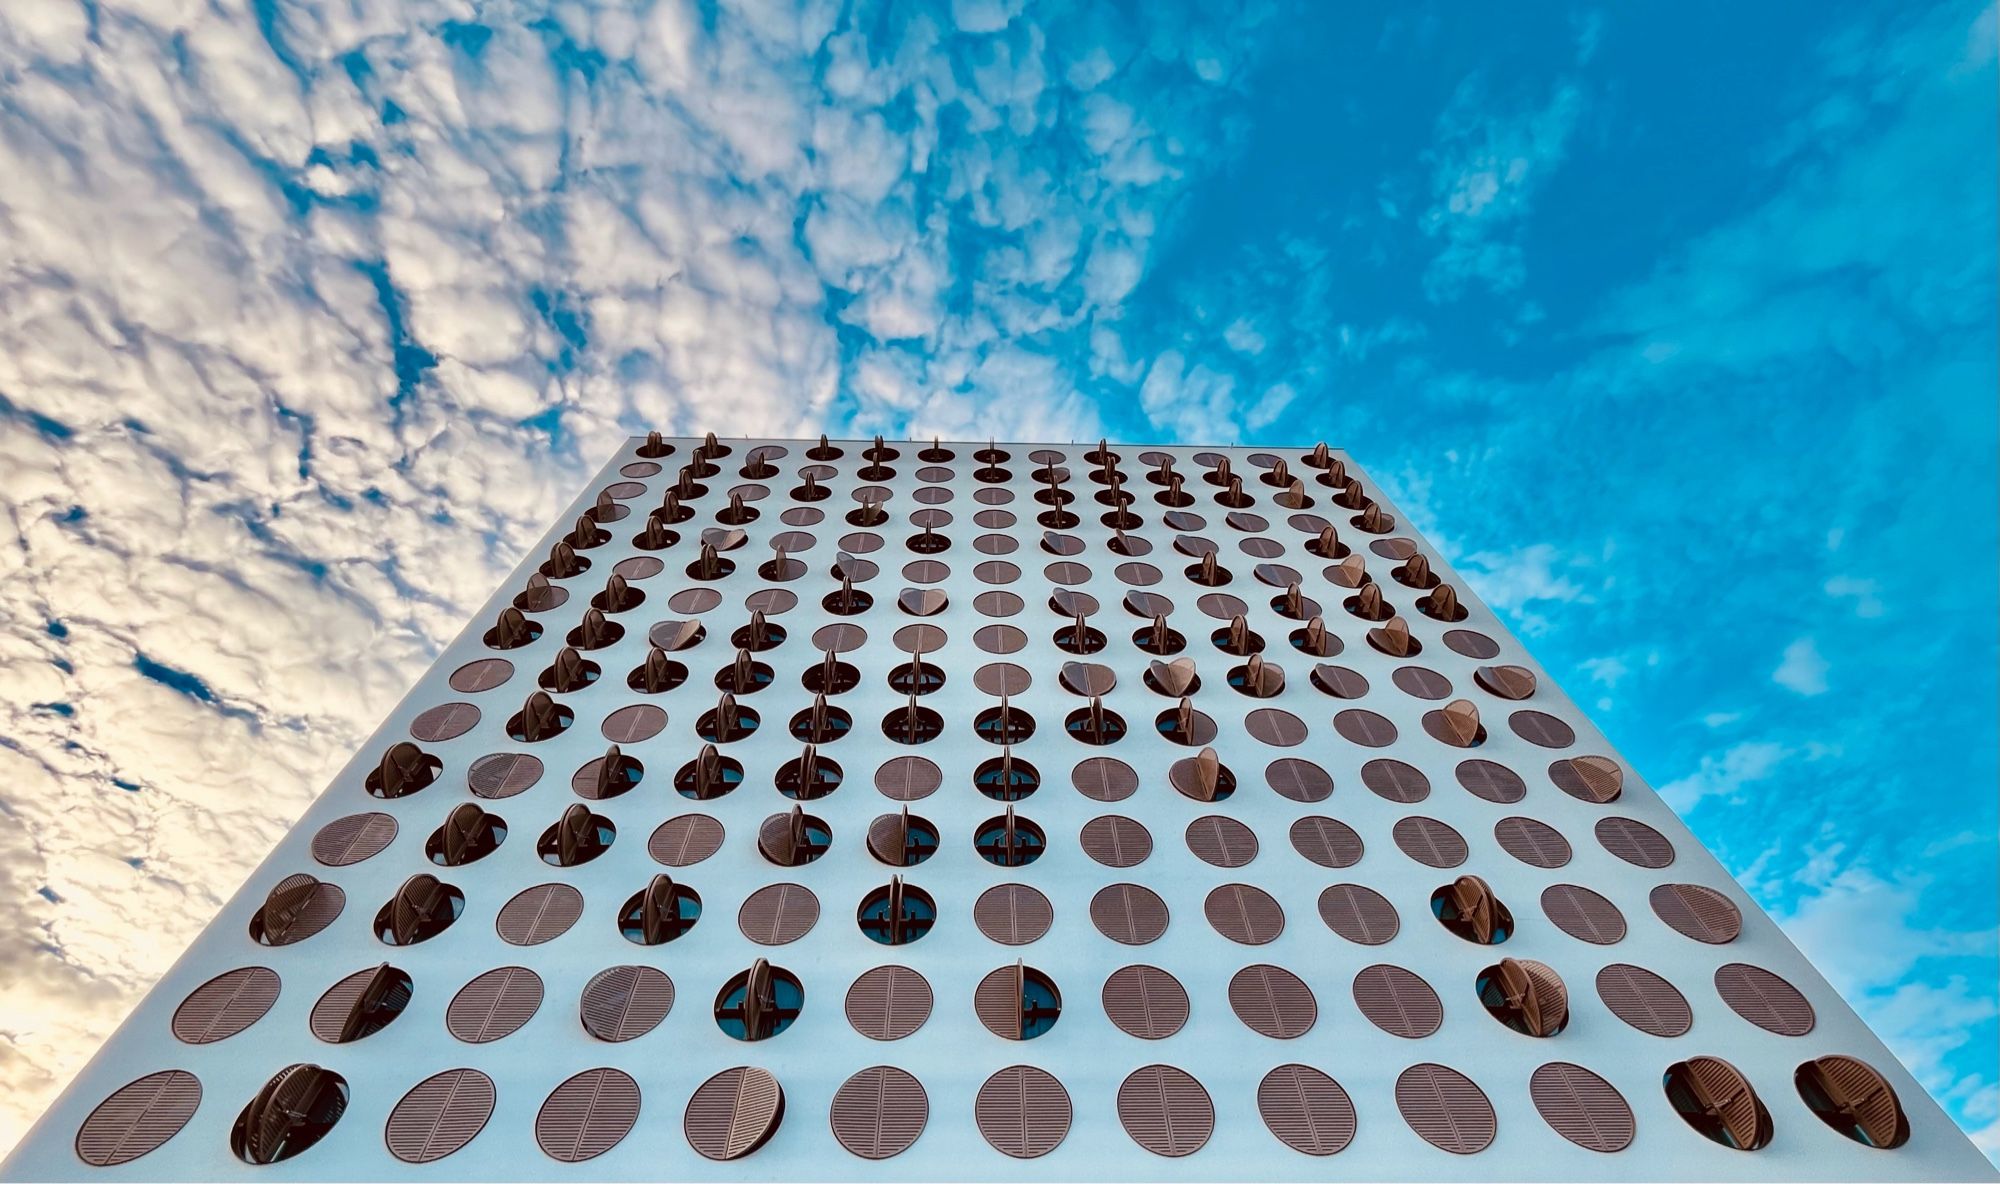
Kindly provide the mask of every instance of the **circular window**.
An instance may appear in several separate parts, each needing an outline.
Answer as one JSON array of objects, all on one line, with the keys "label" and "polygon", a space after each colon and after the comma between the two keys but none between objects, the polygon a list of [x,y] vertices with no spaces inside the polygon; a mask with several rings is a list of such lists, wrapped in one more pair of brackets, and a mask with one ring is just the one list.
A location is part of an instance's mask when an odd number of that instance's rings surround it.
[{"label": "circular window", "polygon": [[808,888],[797,884],[781,883],[766,886],[751,894],[739,908],[738,925],[744,936],[761,945],[774,946],[796,941],[810,931],[818,919],[819,905],[817,898]]},{"label": "circular window", "polygon": [[1214,1107],[1208,1094],[1196,1079],[1180,1069],[1164,1065],[1148,1065],[1132,1072],[1121,1084],[1117,1093],[1117,1113],[1128,1135],[1143,1148],[1164,1157],[1182,1157],[1198,1151],[1208,1140],[1214,1129]]},{"label": "circular window", "polygon": [[1792,984],[1773,972],[1743,963],[1728,963],[1714,972],[1714,986],[1725,1003],[1742,1018],[1767,1031],[1780,1035],[1794,1037],[1806,1035],[1815,1026],[1815,1013],[1809,1001]]},{"label": "circular window", "polygon": [[903,756],[892,758],[878,767],[875,776],[875,784],[878,791],[892,800],[903,801],[919,800],[936,791],[942,783],[942,772],[935,763],[921,757]]},{"label": "circular window", "polygon": [[1189,999],[1184,987],[1167,971],[1146,964],[1119,968],[1106,980],[1102,992],[1102,1003],[1107,1016],[1123,1032],[1142,1039],[1155,1040],[1172,1036],[1183,1027],[1189,1015]]},{"label": "circular window", "polygon": [[1376,713],[1362,709],[1348,709],[1340,712],[1334,717],[1334,724],[1337,732],[1350,742],[1364,747],[1379,748],[1394,743],[1397,737],[1397,729],[1388,719]]},{"label": "circular window", "polygon": [[175,1011],[171,1023],[172,1034],[185,1043],[199,1045],[218,1042],[243,1031],[262,1018],[276,1001],[280,992],[280,980],[276,973],[264,967],[249,967],[229,971],[210,980],[191,992]]},{"label": "circular window", "polygon": [[988,819],[975,831],[974,846],[978,854],[989,863],[1004,867],[1020,867],[1033,862],[1041,856],[1046,846],[1046,835],[1038,825],[1026,819],[1017,817],[1010,807],[1006,814]]},{"label": "circular window", "polygon": [[974,908],[974,923],[987,938],[1004,945],[1017,946],[1034,942],[1046,934],[1053,923],[1053,908],[1047,897],[1032,887],[1020,884],[1001,884],[988,889],[977,898]]},{"label": "circular window", "polygon": [[524,753],[496,753],[483,756],[471,762],[467,776],[468,789],[477,796],[491,800],[514,796],[533,786],[543,773],[544,767],[539,758]]},{"label": "circular window", "polygon": [[1717,890],[1694,884],[1667,884],[1654,887],[1649,896],[1649,903],[1658,917],[1682,935],[1707,944],[1723,944],[1734,940],[1741,932],[1741,914],[1736,905]]},{"label": "circular window", "polygon": [[700,917],[702,905],[699,895],[692,889],[675,883],[666,875],[655,875],[644,889],[626,900],[620,910],[618,922],[621,933],[627,940],[643,945],[657,945],[675,940],[693,927]]},{"label": "circular window", "polygon": [[1648,869],[1659,869],[1672,865],[1675,855],[1671,843],[1656,830],[1637,820],[1620,816],[1611,816],[1599,820],[1594,829],[1594,835],[1607,852],[1628,863]]},{"label": "circular window", "polygon": [[785,1113],[785,1096],[776,1078],[767,1071],[756,1067],[734,1067],[710,1077],[691,1096],[684,1117],[684,1134],[690,1146],[705,1158],[718,1161],[736,1160],[754,1152],[775,1134]]},{"label": "circular window", "polygon": [[374,920],[374,930],[378,939],[389,945],[405,946],[421,943],[443,932],[463,913],[465,905],[462,891],[425,873],[420,873],[405,880],[396,893],[378,912]]},{"label": "circular window", "polygon": [[385,813],[371,812],[338,819],[324,826],[314,837],[311,848],[315,860],[327,866],[346,866],[363,861],[379,853],[392,842],[398,831],[398,825],[394,817]]},{"label": "circular window", "polygon": [[1263,945],[1275,940],[1284,928],[1284,914],[1277,901],[1261,889],[1245,884],[1225,884],[1211,891],[1204,900],[1204,914],[1213,928],[1228,940],[1247,945]]},{"label": "circular window", "polygon": [[797,977],[787,970],[773,966],[760,958],[746,971],[733,976],[718,993],[713,1008],[716,1023],[725,1034],[742,1041],[756,1041],[771,1038],[783,1032],[796,1021],[803,1009],[803,988]]},{"label": "circular window", "polygon": [[350,975],[331,986],[315,1004],[309,1016],[308,1027],[319,1040],[335,1044],[357,1041],[384,1029],[403,1013],[412,997],[414,985],[410,975],[385,963]]},{"label": "circular window", "polygon": [[1356,699],[1366,695],[1370,686],[1365,676],[1348,667],[1329,664],[1318,664],[1313,669],[1311,680],[1316,688],[1331,696],[1346,700]]},{"label": "circular window", "polygon": [[835,1137],[848,1151],[865,1159],[877,1160],[895,1157],[913,1145],[927,1124],[929,1102],[921,1084],[909,1072],[890,1066],[876,1066],[859,1071],[842,1084],[833,1099],[829,1119]]},{"label": "circular window", "polygon": [[834,844],[834,829],[822,818],[815,818],[796,805],[782,814],[770,814],[756,833],[756,849],[760,855],[783,868],[801,868],[823,856]]},{"label": "circular window", "polygon": [[1026,692],[1033,683],[1030,674],[1024,667],[1011,663],[990,663],[980,667],[973,675],[974,685],[983,693],[990,695],[1016,695]]},{"label": "circular window", "polygon": [[1569,1017],[1567,991],[1561,979],[1552,968],[1538,961],[1508,958],[1481,971],[1475,981],[1476,994],[1490,1015],[1512,1030],[1538,1038],[1553,1036],[1563,1031]]},{"label": "circular window", "polygon": [[996,969],[981,980],[975,991],[975,1012],[984,1026],[996,1035],[1009,1040],[1027,1040],[1042,1035],[1053,1028],[1061,1012],[1061,996],[1052,979],[1040,971],[1018,962],[1013,965]]},{"label": "circular window", "polygon": [[1125,816],[1111,815],[1093,818],[1082,827],[1079,838],[1080,846],[1089,857],[1103,865],[1118,868],[1134,866],[1144,861],[1152,853],[1151,835],[1141,823]]},{"label": "circular window", "polygon": [[1175,761],[1169,769],[1168,781],[1178,792],[1194,800],[1204,802],[1221,802],[1232,796],[1236,787],[1236,780],[1232,772],[1220,762],[1213,748],[1205,748],[1196,756]]},{"label": "circular window", "polygon": [[407,1092],[392,1110],[385,1128],[385,1144],[398,1159],[412,1163],[431,1163],[455,1153],[478,1135],[490,1117],[495,1103],[495,1085],[487,1075],[471,1068],[449,1069],[424,1080]]},{"label": "circular window", "polygon": [[538,945],[560,936],[572,926],[581,915],[583,904],[582,894],[567,884],[544,884],[525,889],[510,899],[497,916],[496,929],[500,937],[510,944],[523,946]]},{"label": "circular window", "polygon": [[[312,1064],[294,1064],[279,1070],[241,1111],[230,1133],[231,1150],[246,1163],[261,1165],[284,1161],[308,1150],[328,1134],[346,1111],[351,1091],[342,1075]],[[162,1082],[167,1120],[177,1116],[187,1095],[184,1083]],[[187,1119],[172,1124],[176,1131]]]},{"label": "circular window", "polygon": [[616,1043],[634,1039],[653,1030],[670,1012],[675,997],[672,981],[662,972],[650,966],[625,965],[608,968],[593,976],[583,989],[580,1004],[580,1019],[586,1031],[599,1040]]},{"label": "circular window", "polygon": [[1603,968],[1596,976],[1596,985],[1600,998],[1612,1013],[1627,1024],[1650,1035],[1665,1037],[1684,1035],[1691,1028],[1692,1012],[1684,997],[1668,980],[1646,969],[1628,964],[1614,963]]},{"label": "circular window", "polygon": [[1546,824],[1531,818],[1512,816],[1495,823],[1494,832],[1497,843],[1510,855],[1532,866],[1548,869],[1564,866],[1569,862],[1572,854],[1570,846],[1560,833]]},{"label": "circular window", "polygon": [[1586,1068],[1565,1062],[1551,1062],[1536,1069],[1530,1080],[1530,1094],[1538,1111],[1553,1130],[1566,1139],[1589,1150],[1608,1153],[1620,1151],[1630,1145],[1635,1133],[1635,1121],[1628,1103],[1611,1084]]},{"label": "circular window", "polygon": [[1453,1154],[1475,1154],[1491,1144],[1498,1126],[1491,1104],[1479,1087],[1464,1075],[1442,1065],[1425,1063],[1409,1067],[1398,1077],[1394,1091],[1399,1110],[1413,1131],[1433,1145]]},{"label": "circular window", "polygon": [[936,852],[940,839],[935,825],[922,817],[911,815],[906,808],[899,813],[880,815],[869,826],[867,844],[870,854],[880,862],[893,866],[917,866]]},{"label": "circular window", "polygon": [[139,1159],[173,1138],[191,1120],[200,1103],[203,1091],[195,1075],[181,1070],[168,1070],[144,1076],[120,1088],[95,1107],[78,1130],[74,1146],[79,1159],[93,1167],[112,1167]]},{"label": "circular window", "polygon": [[1421,816],[1410,816],[1399,820],[1392,829],[1392,836],[1398,847],[1412,859],[1434,868],[1450,868],[1462,864],[1469,855],[1465,839],[1453,828],[1439,820]]},{"label": "circular window", "polygon": [[537,852],[542,861],[553,866],[567,868],[579,866],[597,858],[610,848],[615,840],[615,827],[607,817],[593,813],[585,806],[579,803],[566,810],[556,823],[545,829],[537,842]]},{"label": "circular window", "polygon": [[481,716],[480,710],[472,703],[454,702],[430,708],[418,715],[411,725],[410,734],[414,739],[425,742],[442,742],[457,738],[476,726]]},{"label": "circular window", "polygon": [[1093,896],[1089,910],[1093,923],[1104,936],[1125,945],[1148,945],[1164,934],[1169,922],[1169,912],[1164,900],[1152,890],[1137,884],[1121,883],[1104,887]]},{"label": "circular window", "polygon": [[705,815],[684,815],[667,820],[656,829],[648,842],[648,851],[652,858],[663,865],[671,867],[691,866],[705,860],[719,850],[724,838],[724,829],[720,821]]},{"label": "circular window", "polygon": [[1481,877],[1466,875],[1436,890],[1430,898],[1431,910],[1445,928],[1463,940],[1488,945],[1505,942],[1515,929],[1512,914]]},{"label": "circular window", "polygon": [[934,899],[924,890],[903,883],[899,876],[888,885],[876,888],[864,897],[857,911],[857,923],[862,932],[872,940],[885,945],[900,945],[915,942],[929,932],[936,922],[937,910]]},{"label": "circular window", "polygon": [[1290,842],[1298,853],[1321,867],[1340,868],[1351,866],[1361,859],[1364,847],[1359,835],[1343,822],[1326,816],[1311,815],[1295,820],[1289,831]]},{"label": "circular window", "polygon": [[932,989],[921,974],[907,967],[890,965],[873,968],[855,980],[846,995],[845,1012],[850,1023],[862,1036],[880,1041],[901,1039],[917,1031],[927,1020],[933,1005]]},{"label": "circular window", "polygon": [[1334,787],[1332,777],[1324,769],[1310,761],[1297,758],[1280,758],[1266,767],[1266,779],[1271,788],[1279,795],[1295,802],[1310,803],[1322,801],[1331,796]]},{"label": "circular window", "polygon": [[1570,936],[1597,945],[1615,944],[1625,936],[1626,924],[1622,914],[1608,899],[1589,889],[1570,884],[1558,884],[1545,889],[1541,896],[1541,904],[1544,912],[1557,927]]},{"label": "circular window", "polygon": [[1289,970],[1270,964],[1254,964],[1239,971],[1229,980],[1228,995],[1232,1009],[1245,1025],[1262,1035],[1277,1039],[1292,1039],[1303,1035],[1314,1026],[1317,1016],[1316,1001],[1309,987]]},{"label": "circular window", "polygon": [[1751,1084],[1733,1065],[1716,1057],[1696,1056],[1669,1066],[1662,1081],[1669,1102],[1689,1126],[1708,1139],[1734,1149],[1757,1150],[1768,1144],[1772,1136],[1771,1118]]},{"label": "circular window", "polygon": [[1389,1034],[1412,1039],[1427,1037],[1438,1029],[1442,1021],[1442,1006],[1434,990],[1417,974],[1401,967],[1377,963],[1365,968],[1356,975],[1353,984],[1354,1001],[1365,1017]]},{"label": "circular window", "polygon": [[1867,1146],[1887,1149],[1901,1146],[1909,1139],[1909,1125],[1896,1093],[1879,1072],[1854,1057],[1836,1054],[1818,1057],[1799,1066],[1794,1075],[1795,1086],[1807,1107],[1826,1124],[1844,1136]]},{"label": "circular window", "polygon": [[1292,1149],[1308,1155],[1325,1156],[1338,1153],[1351,1142],[1358,1122],[1352,1101],[1337,1081],[1319,1070],[1302,1064],[1285,1064],[1272,1069],[1259,1083],[1257,1097],[1260,1114],[1273,1135]]},{"label": "circular window", "polygon": [[1318,900],[1318,910],[1324,923],[1338,935],[1356,944],[1379,945],[1392,940],[1400,929],[1399,918],[1392,904],[1382,895],[1367,887],[1355,884],[1335,884],[1323,890]]},{"label": "circular window", "polygon": [[338,884],[329,884],[300,872],[279,880],[250,920],[250,939],[262,946],[287,946],[301,942],[333,923],[349,900]]},{"label": "circular window", "polygon": [[1128,765],[1114,758],[1104,757],[1093,757],[1080,762],[1072,768],[1072,784],[1083,795],[1093,800],[1104,802],[1119,801],[1131,796],[1137,789],[1138,779],[1136,772]]},{"label": "circular window", "polygon": [[975,1099],[974,1117],[984,1139],[999,1152],[1017,1159],[1036,1158],[1052,1151],[1065,1139],[1071,1123],[1072,1109],[1070,1099],[1059,1081],[1044,1070],[1019,1064],[998,1071],[983,1083]]},{"label": "circular window", "polygon": [[1553,716],[1539,711],[1525,710],[1512,713],[1509,717],[1509,725],[1517,735],[1531,743],[1548,748],[1565,748],[1575,743],[1575,734],[1568,724]]},{"label": "circular window", "polygon": [[1485,759],[1473,759],[1459,763],[1455,770],[1455,775],[1461,786],[1469,792],[1487,801],[1503,804],[1517,802],[1525,796],[1526,786],[1521,777],[1503,765]]},{"label": "circular window", "polygon": [[468,694],[490,690],[503,684],[511,678],[514,670],[512,663],[504,659],[487,658],[474,661],[456,669],[447,681],[453,690]]},{"label": "circular window", "polygon": [[466,984],[453,998],[447,1009],[446,1024],[449,1033],[463,1042],[477,1044],[488,1043],[512,1034],[532,1018],[543,1001],[544,990],[542,981],[533,971],[523,967],[503,967],[483,973]]},{"label": "circular window", "polygon": [[1205,862],[1217,867],[1232,868],[1244,866],[1256,857],[1259,847],[1255,832],[1237,819],[1219,815],[1207,815],[1189,823],[1185,836],[1190,851]]},{"label": "circular window", "polygon": [[1020,801],[1030,796],[1041,786],[1040,772],[1030,763],[1013,757],[1010,749],[1001,756],[984,761],[974,771],[974,785],[982,795],[997,801]]},{"label": "circular window", "polygon": [[1396,669],[1392,678],[1397,687],[1411,696],[1427,700],[1440,700],[1450,695],[1452,688],[1450,681],[1441,674],[1423,667],[1407,666]]},{"label": "circular window", "polygon": [[1251,711],[1245,720],[1245,728],[1252,737],[1268,745],[1280,747],[1290,747],[1303,743],[1308,736],[1306,725],[1294,715],[1278,709],[1267,708]]}]

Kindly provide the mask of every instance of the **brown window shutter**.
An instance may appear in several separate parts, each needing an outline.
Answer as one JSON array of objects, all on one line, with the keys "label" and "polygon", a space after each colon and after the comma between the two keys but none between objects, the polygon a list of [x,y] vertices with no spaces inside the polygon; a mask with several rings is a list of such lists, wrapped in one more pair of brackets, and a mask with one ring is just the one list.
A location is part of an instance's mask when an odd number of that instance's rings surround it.
[{"label": "brown window shutter", "polygon": [[1723,944],[1734,940],[1741,931],[1741,913],[1733,902],[1717,890],[1694,884],[1666,884],[1655,887],[1649,895],[1649,902],[1659,918],[1682,935],[1707,944]]},{"label": "brown window shutter", "polygon": [[279,975],[265,967],[246,967],[227,972],[201,985],[182,1002],[172,1017],[171,1029],[176,1037],[186,1043],[199,1045],[217,1042],[245,1030],[263,1017],[277,1000],[280,992]]},{"label": "brown window shutter", "polygon": [[721,1071],[700,1085],[689,1100],[684,1118],[684,1133],[691,1147],[707,1159],[722,1161],[734,1160],[751,1154],[775,1133],[784,1115],[785,1099],[777,1079],[767,1071],[757,1067],[737,1067]]},{"label": "brown window shutter", "polygon": [[1353,884],[1336,884],[1322,891],[1317,906],[1324,923],[1338,935],[1357,944],[1380,945],[1392,940],[1399,931],[1400,923],[1394,906],[1382,895],[1364,886]]},{"label": "brown window shutter", "polygon": [[502,939],[514,945],[529,946],[550,941],[566,932],[581,916],[583,905],[582,894],[569,885],[552,883],[530,887],[515,895],[501,910],[496,920],[496,930]]},{"label": "brown window shutter", "polygon": [[1053,908],[1045,895],[1030,886],[1020,884],[1003,884],[987,889],[974,903],[974,920],[981,932],[991,940],[1006,945],[1020,945],[1034,942],[1047,933],[1053,921]]},{"label": "brown window shutter", "polygon": [[1815,1026],[1815,1012],[1806,997],[1783,978],[1765,969],[1742,963],[1728,963],[1714,972],[1714,984],[1719,996],[1739,1016],[1765,1030],[1784,1036],[1804,1036]]},{"label": "brown window shutter", "polygon": [[1629,1146],[1636,1132],[1635,1122],[1630,1106],[1611,1084],[1586,1068],[1565,1062],[1552,1062],[1538,1067],[1530,1078],[1530,1095],[1539,1113],[1552,1129],[1570,1141],[1589,1150],[1608,1153],[1620,1151]]},{"label": "brown window shutter", "polygon": [[83,1162],[94,1167],[109,1167],[132,1162],[156,1149],[175,1136],[193,1116],[202,1099],[202,1088],[194,1074],[179,1070],[168,1070],[144,1076],[118,1089],[97,1106],[83,1122],[75,1138],[75,1152]]},{"label": "brown window shutter", "polygon": [[1122,1081],[1115,1097],[1118,1117],[1129,1136],[1144,1149],[1165,1157],[1180,1157],[1196,1153],[1208,1140],[1214,1129],[1214,1106],[1207,1092],[1195,1078],[1174,1066],[1148,1065],[1135,1070]]},{"label": "brown window shutter", "polygon": [[904,1070],[889,1066],[875,1066],[861,1070],[847,1079],[834,1094],[829,1116],[832,1131],[841,1145],[853,1154],[869,1160],[888,1159],[910,1148],[922,1134],[928,1119],[928,1098],[919,1080]]},{"label": "brown window shutter", "polygon": [[1136,965],[1119,969],[1107,978],[1101,993],[1102,1004],[1108,1018],[1125,1033],[1143,1039],[1154,1040],[1166,1038],[1179,1031],[1189,1017],[1189,998],[1183,986],[1168,972],[1152,966]]},{"label": "brown window shutter", "polygon": [[443,1071],[417,1084],[402,1097],[391,1112],[385,1128],[385,1142],[391,1153],[404,1162],[420,1164],[435,1162],[460,1150],[481,1132],[493,1112],[496,1094],[492,1079],[475,1069],[460,1068]]},{"label": "brown window shutter", "polygon": [[1626,924],[1621,913],[1608,899],[1589,889],[1574,884],[1558,884],[1545,889],[1541,896],[1542,907],[1551,922],[1571,937],[1597,945],[1615,944],[1625,936]]},{"label": "brown window shutter", "polygon": [[673,983],[664,973],[650,966],[627,965],[608,968],[593,976],[583,990],[580,1002],[580,1017],[584,1028],[597,1039],[609,1042],[621,1042],[639,1037],[653,1030],[670,1012],[675,996]]},{"label": "brown window shutter", "polygon": [[[1893,1090],[1881,1074],[1862,1061],[1849,1056],[1834,1054],[1819,1057],[1800,1065],[1795,1075],[1801,1093],[1824,1121],[1850,1137],[1863,1136],[1868,1145],[1886,1149],[1902,1145],[1909,1137],[1908,1121]],[[1822,1109],[1808,1091],[1824,1099],[1830,1108]]]},{"label": "brown window shutter", "polygon": [[606,1152],[621,1142],[635,1124],[640,1113],[640,1091],[636,1082],[621,1070],[606,1067],[586,1070],[562,1082],[544,1101],[535,1119],[535,1134],[538,1145],[551,1158],[564,1163],[584,1162]]},{"label": "brown window shutter", "polygon": [[1654,1036],[1673,1037],[1685,1034],[1691,1028],[1692,1012],[1684,997],[1669,981],[1649,970],[1628,964],[1615,963],[1602,968],[1595,979],[1600,998],[1614,1015],[1632,1027]]},{"label": "brown window shutter", "polygon": [[1377,964],[1362,969],[1353,980],[1353,993],[1358,1009],[1375,1025],[1390,1034],[1409,1039],[1425,1038],[1438,1030],[1443,1018],[1441,1001],[1429,984],[1418,975],[1404,968],[1385,964]]},{"label": "brown window shutter", "polygon": [[1015,1158],[1035,1158],[1054,1150],[1066,1137],[1072,1120],[1071,1100],[1059,1081],[1044,1070],[1019,1064],[997,1071],[982,1084],[975,1099],[975,1121],[985,1139],[999,1152]]},{"label": "brown window shutter", "polygon": [[1358,1126],[1353,1103],[1339,1083],[1318,1069],[1300,1064],[1285,1064],[1272,1069],[1260,1082],[1257,1093],[1258,1111],[1273,1135],[1293,1149],[1307,1155],[1324,1156],[1338,1153],[1350,1143]]},{"label": "brown window shutter", "polygon": [[446,1024],[453,1037],[468,1043],[488,1043],[511,1034],[529,1021],[538,1010],[544,996],[544,987],[538,975],[524,967],[503,967],[480,974],[461,989],[447,1008]]},{"label": "brown window shutter", "polygon": [[1411,1066],[1398,1077],[1394,1091],[1398,1109],[1413,1131],[1436,1147],[1455,1154],[1475,1154],[1491,1144],[1498,1126],[1491,1104],[1478,1086],[1462,1074],[1443,1065],[1425,1063]]},{"label": "brown window shutter", "polygon": [[1254,964],[1239,971],[1229,980],[1228,995],[1232,1009],[1247,1027],[1265,1036],[1277,1039],[1292,1039],[1306,1034],[1317,1020],[1316,999],[1307,984],[1290,971],[1271,964]]}]

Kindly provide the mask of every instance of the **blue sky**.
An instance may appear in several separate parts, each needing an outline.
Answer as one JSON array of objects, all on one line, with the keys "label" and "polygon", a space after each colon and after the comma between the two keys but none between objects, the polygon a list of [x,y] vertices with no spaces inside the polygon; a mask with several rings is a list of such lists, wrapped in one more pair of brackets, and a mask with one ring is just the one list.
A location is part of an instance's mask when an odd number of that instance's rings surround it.
[{"label": "blue sky", "polygon": [[850,3],[343,0],[41,0],[0,10],[0,499],[11,517],[0,585],[0,802],[17,824],[0,837],[0,1008],[26,1018],[0,1037],[0,1144],[33,1116],[417,674],[620,436],[640,429],[1336,443],[1365,463],[1991,1154],[2000,1148],[1996,934],[1996,198],[1995,10],[1976,3],[1528,5]]}]

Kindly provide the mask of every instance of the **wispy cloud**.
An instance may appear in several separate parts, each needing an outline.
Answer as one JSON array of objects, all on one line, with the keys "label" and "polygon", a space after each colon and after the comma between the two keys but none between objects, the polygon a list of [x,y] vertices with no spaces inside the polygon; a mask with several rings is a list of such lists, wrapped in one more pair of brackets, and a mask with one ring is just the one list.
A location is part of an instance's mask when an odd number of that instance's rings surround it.
[{"label": "wispy cloud", "polygon": [[1799,695],[1815,696],[1827,693],[1830,665],[1818,650],[1816,641],[1811,637],[1800,637],[1786,646],[1779,665],[1772,674],[1772,681]]},{"label": "wispy cloud", "polygon": [[1541,104],[1525,109],[1503,109],[1484,79],[1476,76],[1463,82],[1439,121],[1432,182],[1433,201],[1420,219],[1423,230],[1442,244],[1425,273],[1425,288],[1433,300],[1454,300],[1475,284],[1502,295],[1521,288],[1527,267],[1518,232],[1539,191],[1563,162],[1586,103],[1580,86],[1561,83]]}]

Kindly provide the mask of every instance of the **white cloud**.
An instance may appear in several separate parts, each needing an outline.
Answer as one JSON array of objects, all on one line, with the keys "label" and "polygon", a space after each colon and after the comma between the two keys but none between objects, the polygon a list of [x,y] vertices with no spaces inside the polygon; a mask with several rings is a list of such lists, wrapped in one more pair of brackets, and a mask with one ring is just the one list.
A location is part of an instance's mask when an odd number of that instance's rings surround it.
[{"label": "white cloud", "polygon": [[1732,746],[1718,755],[1712,754],[1703,757],[1696,771],[1659,787],[1660,795],[1673,810],[1685,817],[1705,798],[1719,795],[1727,798],[1767,778],[1794,753],[1785,746],[1767,741],[1746,741]]},{"label": "white cloud", "polygon": [[1818,651],[1816,641],[1811,637],[1801,637],[1790,643],[1784,651],[1781,662],[1772,675],[1773,682],[1801,695],[1814,697],[1828,691],[1827,675],[1831,667]]},{"label": "white cloud", "polygon": [[1443,242],[1425,275],[1426,292],[1435,300],[1457,299],[1475,282],[1501,295],[1519,289],[1525,278],[1525,260],[1518,241],[1519,225],[1529,214],[1535,198],[1567,156],[1569,143],[1586,105],[1581,89],[1573,83],[1559,84],[1541,106],[1528,110],[1502,111],[1482,78],[1475,76],[1464,81],[1439,119],[1433,150],[1432,202],[1419,221],[1425,233]]},{"label": "white cloud", "polygon": [[[1115,327],[1181,183],[1214,163],[1202,106],[1223,93],[1106,16],[1054,30],[1016,4],[966,0],[952,14],[976,42],[927,13],[850,30],[839,6],[568,3],[479,5],[484,43],[449,45],[438,30],[466,16],[457,0],[284,4],[268,41],[248,2],[39,1],[0,8],[0,212],[10,263],[0,274],[0,514],[0,807],[0,1011],[0,1149],[13,1140],[497,583],[580,480],[631,431],[814,434],[823,428],[1095,439],[1101,425],[1052,335],[1077,334],[1136,388],[1142,364],[1122,360]],[[1183,29],[1207,65],[1240,64],[1242,31],[1234,14]],[[548,51],[561,36],[615,64],[588,79]],[[1061,79],[1090,99],[1054,101]]]},{"label": "white cloud", "polygon": [[1876,580],[1842,575],[1831,578],[1824,584],[1824,591],[1829,597],[1853,601],[1853,612],[1858,617],[1870,619],[1882,616],[1887,608],[1881,599],[1878,585]]}]

